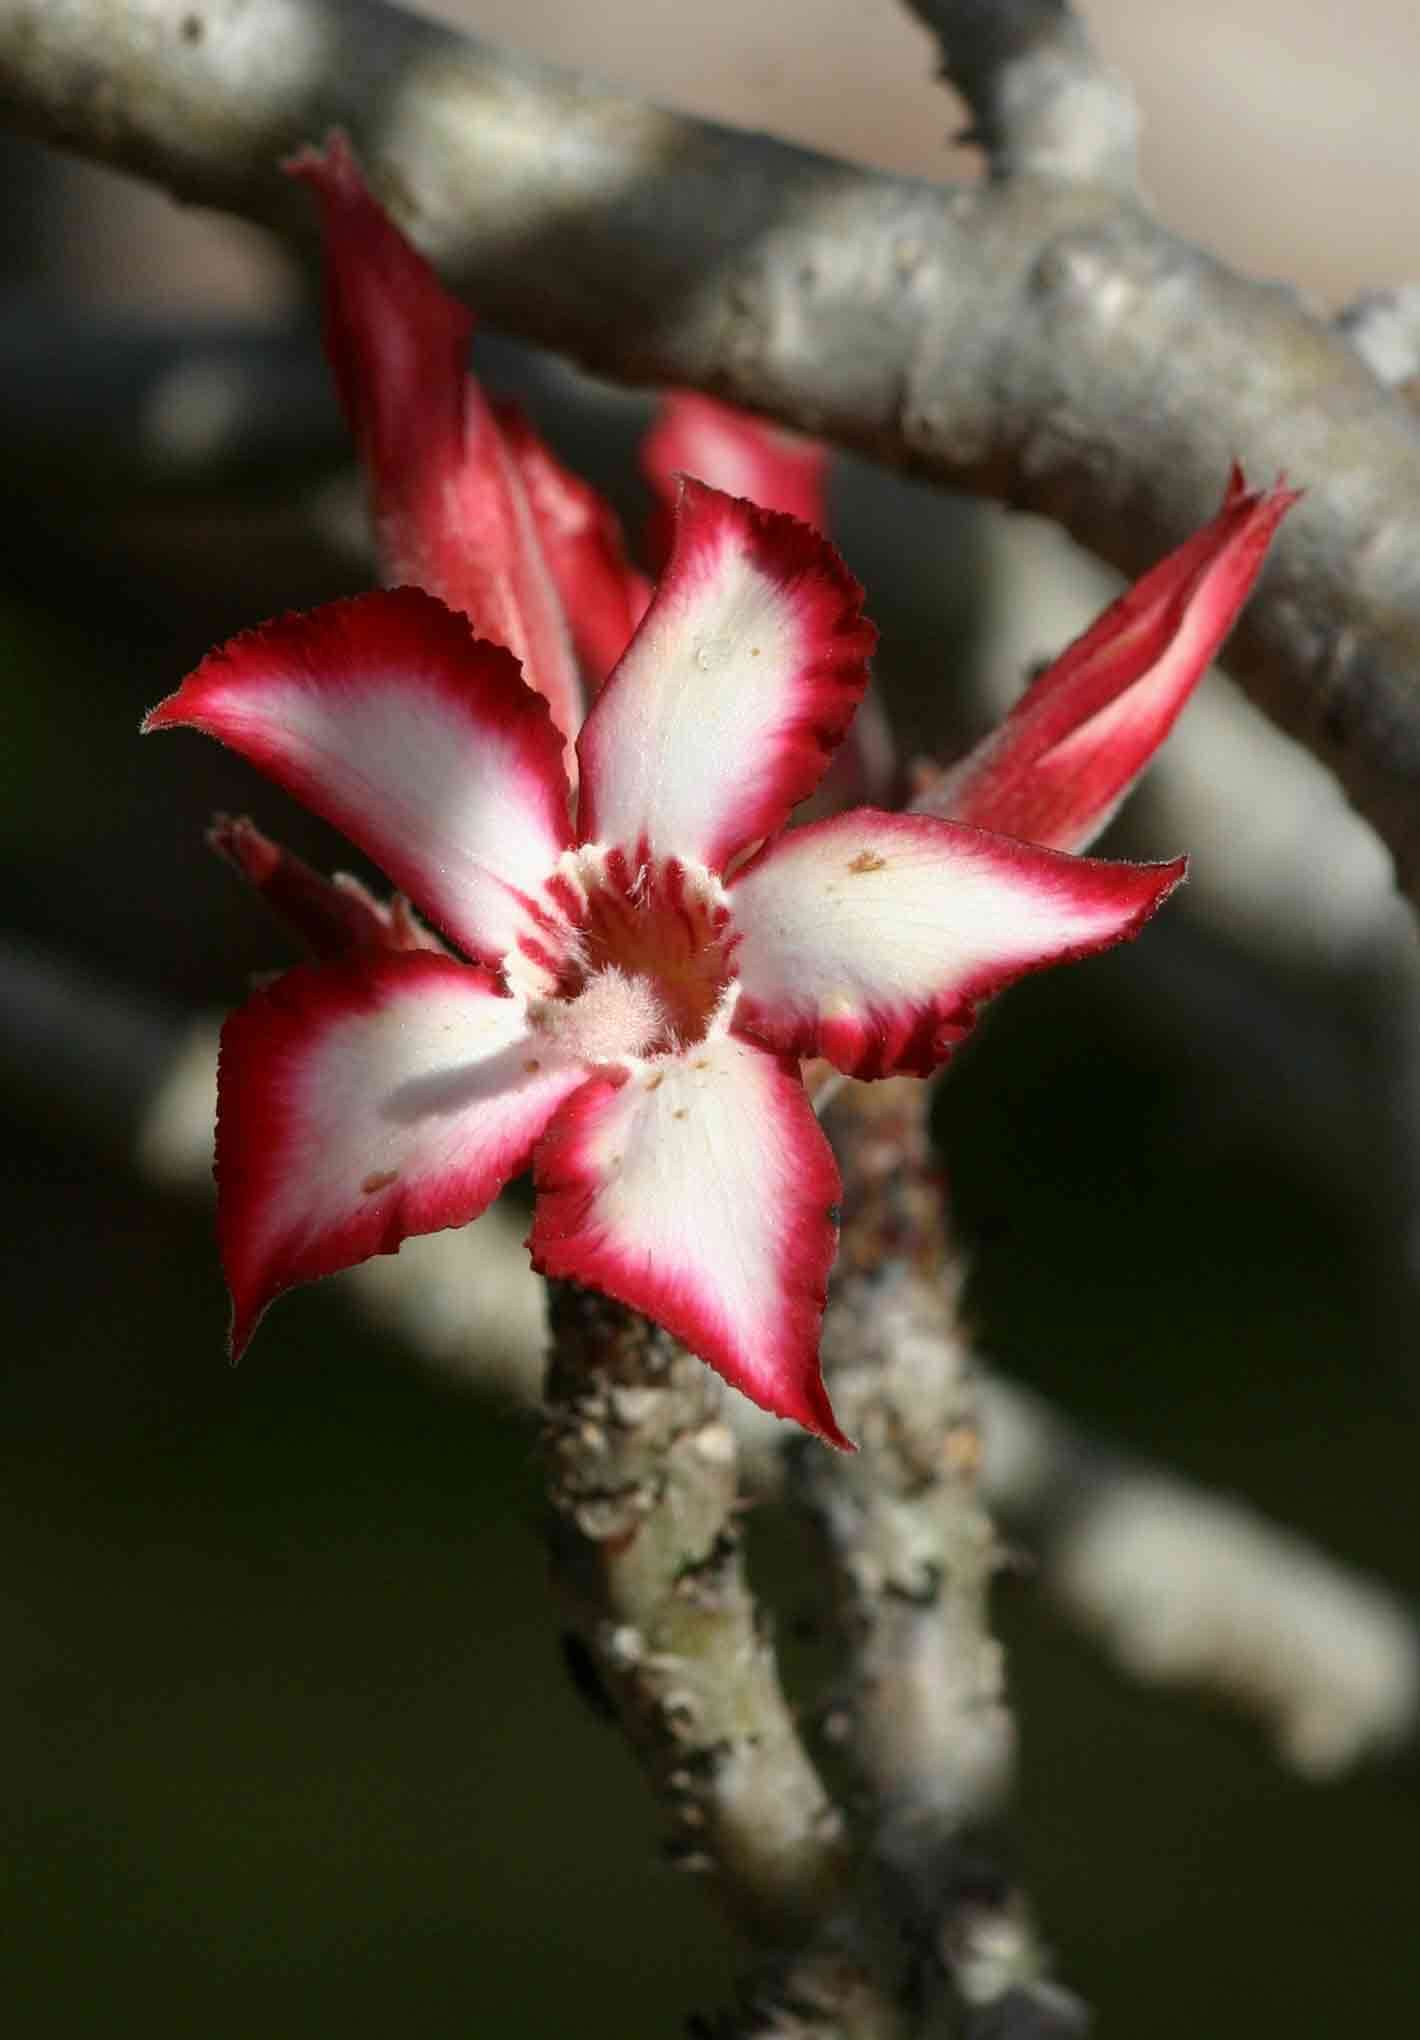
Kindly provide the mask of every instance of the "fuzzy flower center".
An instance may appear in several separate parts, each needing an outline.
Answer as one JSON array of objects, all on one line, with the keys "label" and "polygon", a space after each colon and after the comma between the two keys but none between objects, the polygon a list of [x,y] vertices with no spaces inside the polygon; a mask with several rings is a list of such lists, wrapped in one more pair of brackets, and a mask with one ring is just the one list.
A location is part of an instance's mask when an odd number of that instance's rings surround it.
[{"label": "fuzzy flower center", "polygon": [[592,1063],[677,1052],[726,1027],[738,989],[731,964],[736,939],[725,889],[707,869],[673,859],[631,859],[620,849],[589,846],[566,854],[546,890],[557,920],[531,957],[549,990],[530,997],[530,1015],[536,1027],[571,1052]]}]

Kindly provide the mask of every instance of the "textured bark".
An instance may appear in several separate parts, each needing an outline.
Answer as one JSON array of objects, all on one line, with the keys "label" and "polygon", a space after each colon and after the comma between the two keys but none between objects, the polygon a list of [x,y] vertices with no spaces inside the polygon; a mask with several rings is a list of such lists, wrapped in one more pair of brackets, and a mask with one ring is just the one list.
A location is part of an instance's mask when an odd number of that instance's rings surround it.
[{"label": "textured bark", "polygon": [[715,1878],[731,1914],[756,1940],[793,1946],[809,1939],[845,1897],[849,1858],[841,1823],[798,1736],[743,1572],[737,1528],[737,1452],[713,1375],[660,1328],[602,1295],[560,1282],[551,1286],[552,1349],[547,1385],[545,1446],[554,1519],[554,1577],[576,1640],[576,1662],[588,1671],[625,1727],[670,1814],[672,1858]]},{"label": "textured bark", "polygon": [[[16,127],[158,181],[178,195],[309,237],[310,220],[274,165],[281,154],[339,122],[351,131],[382,195],[426,250],[493,320],[618,379],[703,386],[941,481],[1047,514],[1120,570],[1135,574],[1213,510],[1233,455],[1264,481],[1283,467],[1308,493],[1230,650],[1229,666],[1264,708],[1330,764],[1390,845],[1412,898],[1420,884],[1420,429],[1401,395],[1386,388],[1344,338],[1286,289],[1247,281],[1167,232],[1119,182],[1120,150],[1089,147],[1075,175],[1039,174],[1040,148],[1023,144],[1027,168],[982,187],[948,189],[868,173],[787,145],[661,112],[548,66],[504,54],[371,0],[0,0],[0,115]],[[979,83],[979,120],[995,87]]]},{"label": "textured bark", "polygon": [[845,1088],[824,1114],[843,1172],[845,1217],[823,1348],[826,1377],[841,1421],[861,1447],[855,1457],[795,1449],[790,1485],[820,1527],[838,1600],[845,1670],[834,1719],[872,1806],[870,1844],[894,1913],[906,1919],[922,1965],[917,1984],[930,2018],[945,2015],[966,2034],[1066,2036],[1082,2030],[1084,2009],[1049,1979],[1022,1897],[998,1867],[984,1832],[1009,1783],[1014,1749],[1000,1654],[990,1632],[988,1592],[1000,1551],[978,1493],[981,1447],[971,1360],[955,1314],[960,1274],[927,1127],[929,1087],[911,1078]]},{"label": "textured bark", "polygon": [[799,1735],[781,1686],[765,1622],[750,1593],[740,1553],[737,1449],[715,1377],[659,1327],[610,1299],[570,1283],[550,1284],[551,1349],[545,1407],[554,1582],[569,1625],[568,1664],[595,1704],[619,1720],[670,1818],[669,1860],[710,1880],[732,1921],[761,1955],[740,2014],[708,2030],[733,2040],[909,2040],[899,1989],[902,1964],[871,1903],[863,1909],[850,1840]]}]

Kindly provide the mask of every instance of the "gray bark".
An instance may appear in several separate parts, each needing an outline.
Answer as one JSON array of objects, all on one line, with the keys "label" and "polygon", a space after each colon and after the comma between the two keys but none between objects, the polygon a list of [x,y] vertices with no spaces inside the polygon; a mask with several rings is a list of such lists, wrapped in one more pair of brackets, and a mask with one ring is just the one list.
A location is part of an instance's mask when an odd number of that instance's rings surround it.
[{"label": "gray bark", "polygon": [[904,1920],[921,1956],[913,1994],[923,2006],[925,2031],[1067,2040],[1086,2024],[1083,2006],[1051,1978],[1023,1896],[999,1867],[987,1827],[1009,1784],[1015,1740],[987,1598],[1000,1550],[979,1494],[980,1439],[972,1362],[956,1309],[961,1270],[927,1126],[928,1086],[906,1078],[843,1088],[824,1111],[843,1175],[844,1226],[822,1343],[825,1373],[838,1415],[860,1447],[851,1457],[804,1445],[789,1452],[789,1489],[819,1527],[838,1612],[842,1677],[833,1719],[873,1811],[867,1841],[891,1914]]}]

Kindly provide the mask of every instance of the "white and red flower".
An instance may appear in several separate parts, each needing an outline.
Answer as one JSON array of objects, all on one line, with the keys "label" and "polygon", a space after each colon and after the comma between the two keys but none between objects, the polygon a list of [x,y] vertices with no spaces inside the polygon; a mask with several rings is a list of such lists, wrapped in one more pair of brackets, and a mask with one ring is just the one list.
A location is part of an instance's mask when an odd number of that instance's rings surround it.
[{"label": "white and red flower", "polygon": [[[351,880],[326,881],[243,821],[219,821],[212,840],[301,931],[319,959],[259,992],[224,1030],[218,1134],[219,1221],[239,1352],[268,1303],[287,1288],[476,1216],[531,1159],[538,1195],[530,1248],[540,1269],[594,1285],[657,1318],[755,1401],[842,1445],[818,1369],[818,1331],[835,1240],[836,1168],[800,1082],[799,1059],[818,1057],[859,1078],[930,1071],[948,1057],[983,999],[1023,972],[1097,950],[1134,933],[1182,876],[1183,863],[1138,867],[1077,858],[1159,744],[1240,607],[1291,496],[1232,485],[1220,516],[1143,581],[1037,681],[1000,730],[904,815],[865,807],[789,829],[790,811],[818,788],[864,699],[872,638],[856,585],[822,536],[824,452],[698,396],[669,397],[645,452],[670,549],[656,592],[629,562],[613,512],[550,453],[518,413],[487,403],[465,369],[471,319],[372,198],[340,137],[289,166],[318,192],[326,230],[328,350],[369,477],[384,571],[407,585],[269,624],[215,651],[145,725],[202,728],[244,754],[373,856],[405,894],[387,907]],[[860,748],[839,787],[879,785],[889,763],[881,741]],[[770,510],[670,474],[675,463],[761,494]]]},{"label": "white and red flower", "polygon": [[[1133,933],[1181,878],[1183,863],[1144,867],[1082,860],[941,819],[861,809],[794,830],[784,824],[818,783],[863,694],[872,639],[856,586],[827,542],[795,521],[688,482],[666,574],[579,734],[580,795],[574,812],[559,727],[508,651],[475,637],[467,619],[412,587],[372,594],[267,625],[212,653],[146,726],[194,725],[239,750],[370,854],[459,954],[374,935],[343,958],[296,969],[261,992],[227,1024],[221,1061],[217,1167],[221,1234],[240,1350],[266,1305],[287,1287],[396,1247],[411,1234],[467,1223],[532,1159],[539,1200],[529,1245],[540,1269],[594,1285],[657,1318],[755,1401],[841,1444],[817,1365],[818,1329],[835,1241],[836,1166],[801,1085],[797,1058],[818,1054],[854,1076],[927,1071],[947,1057],[983,998],[1025,971],[1100,949]],[[225,846],[260,865],[260,839]]]}]

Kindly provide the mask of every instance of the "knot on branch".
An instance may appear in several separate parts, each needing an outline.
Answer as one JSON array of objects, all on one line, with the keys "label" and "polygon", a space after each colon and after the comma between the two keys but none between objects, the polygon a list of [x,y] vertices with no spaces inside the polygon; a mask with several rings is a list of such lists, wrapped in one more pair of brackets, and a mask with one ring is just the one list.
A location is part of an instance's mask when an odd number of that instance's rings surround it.
[{"label": "knot on branch", "polygon": [[971,109],[972,125],[961,138],[983,146],[995,177],[1021,174],[1128,189],[1137,181],[1138,112],[1125,79],[1100,61],[1082,23],[1067,0],[906,0],[909,7],[936,36],[942,53],[941,72]]}]

